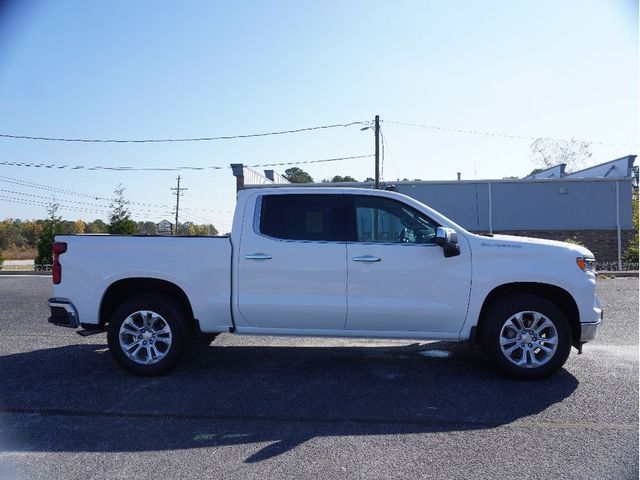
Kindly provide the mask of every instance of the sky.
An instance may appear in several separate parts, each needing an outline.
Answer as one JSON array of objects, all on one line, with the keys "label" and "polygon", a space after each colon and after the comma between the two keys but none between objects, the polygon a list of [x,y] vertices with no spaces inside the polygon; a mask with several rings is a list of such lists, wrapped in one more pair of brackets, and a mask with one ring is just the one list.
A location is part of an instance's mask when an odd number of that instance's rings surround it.
[{"label": "sky", "polygon": [[[40,0],[25,2],[0,0],[0,134],[70,138],[117,139],[155,139],[241,135],[371,120],[380,114],[385,145],[383,179],[453,180],[460,171],[464,180],[524,176],[534,168],[529,139],[482,135],[403,125],[396,122],[526,137],[574,138],[591,141],[592,165],[639,151],[638,3],[629,0],[415,1],[384,2],[379,0],[306,2],[282,1],[119,1],[99,2]],[[73,166],[194,167],[294,162],[373,154],[373,132],[355,125],[287,135],[205,142],[147,143],[72,143],[0,138],[0,218],[45,218],[47,203],[55,199],[65,220],[106,218],[115,186],[123,184],[135,220],[171,220],[176,198],[172,193],[178,173],[186,190],[180,201],[180,222],[212,223],[222,232],[229,232],[235,203],[235,181],[229,168],[155,172],[115,171],[1,165],[5,163],[36,163]],[[347,174],[361,180],[375,175],[373,157],[360,159],[298,165],[318,180]],[[288,166],[273,167],[282,174]]]}]

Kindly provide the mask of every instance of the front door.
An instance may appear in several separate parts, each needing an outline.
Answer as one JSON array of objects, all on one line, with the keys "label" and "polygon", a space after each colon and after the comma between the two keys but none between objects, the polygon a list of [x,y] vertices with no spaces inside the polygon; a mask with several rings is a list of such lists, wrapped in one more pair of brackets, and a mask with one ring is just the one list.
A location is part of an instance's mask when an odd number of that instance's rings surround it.
[{"label": "front door", "polygon": [[346,328],[350,330],[412,332],[425,332],[452,334],[459,332],[465,320],[470,293],[471,265],[470,251],[464,239],[460,238],[461,255],[445,258],[441,247],[433,242],[438,224],[421,212],[397,200],[384,197],[349,195],[351,206],[349,210],[351,237],[347,245],[348,285],[348,310]]}]

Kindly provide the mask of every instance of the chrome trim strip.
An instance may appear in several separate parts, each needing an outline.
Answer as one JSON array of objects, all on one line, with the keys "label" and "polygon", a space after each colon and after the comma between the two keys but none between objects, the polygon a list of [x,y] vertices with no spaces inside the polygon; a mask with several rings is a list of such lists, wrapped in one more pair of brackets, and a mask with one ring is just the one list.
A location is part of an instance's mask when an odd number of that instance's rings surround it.
[{"label": "chrome trim strip", "polygon": [[386,246],[391,245],[407,247],[419,247],[423,248],[428,247],[438,247],[439,245],[432,243],[415,243],[393,242],[374,242],[340,241],[318,240],[306,240],[284,239],[266,235],[260,232],[260,226],[262,203],[264,195],[257,195],[254,212],[253,225],[253,230],[256,235],[273,241],[289,243],[303,243],[307,244],[311,243],[320,244],[333,244],[362,245],[373,245],[377,246],[382,245]]}]

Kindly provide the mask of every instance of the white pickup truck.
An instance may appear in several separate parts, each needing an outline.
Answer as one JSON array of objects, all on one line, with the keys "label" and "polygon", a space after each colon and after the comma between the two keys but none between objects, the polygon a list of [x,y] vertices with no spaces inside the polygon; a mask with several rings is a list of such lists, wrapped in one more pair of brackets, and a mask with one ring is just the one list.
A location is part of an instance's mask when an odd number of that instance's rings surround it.
[{"label": "white pickup truck", "polygon": [[231,236],[227,237],[165,237],[93,235],[57,236],[54,244],[53,297],[49,301],[52,324],[75,328],[85,335],[106,330],[111,353],[121,366],[138,375],[160,375],[174,367],[189,344],[222,332],[247,335],[282,335],[468,341],[478,342],[496,365],[506,373],[521,378],[543,378],[563,367],[572,345],[581,351],[582,344],[594,338],[602,320],[602,308],[595,290],[595,259],[590,251],[574,244],[510,236],[472,234],[429,207],[409,197],[389,191],[322,187],[274,187],[239,191]]}]

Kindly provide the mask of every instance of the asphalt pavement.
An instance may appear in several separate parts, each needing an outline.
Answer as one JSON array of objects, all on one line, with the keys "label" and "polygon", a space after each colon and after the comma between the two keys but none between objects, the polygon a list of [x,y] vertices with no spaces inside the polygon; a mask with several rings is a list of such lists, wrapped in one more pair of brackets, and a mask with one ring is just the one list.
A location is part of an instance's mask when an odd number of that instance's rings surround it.
[{"label": "asphalt pavement", "polygon": [[46,300],[51,294],[50,277],[0,276],[0,478],[16,479],[163,478],[234,478],[245,479],[286,478],[436,478],[440,479],[561,478],[638,479],[638,278],[599,279],[598,290],[606,309],[605,322],[596,341],[586,345],[581,356],[574,349],[564,369],[548,380],[529,382],[506,379],[493,368],[478,350],[463,344],[445,342],[367,341],[329,339],[220,336],[212,345],[190,353],[176,370],[162,378],[140,379],[119,369],[108,353],[104,334],[82,338],[69,329],[48,325]]}]

